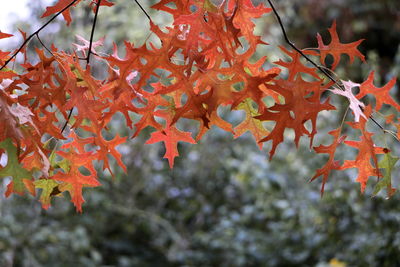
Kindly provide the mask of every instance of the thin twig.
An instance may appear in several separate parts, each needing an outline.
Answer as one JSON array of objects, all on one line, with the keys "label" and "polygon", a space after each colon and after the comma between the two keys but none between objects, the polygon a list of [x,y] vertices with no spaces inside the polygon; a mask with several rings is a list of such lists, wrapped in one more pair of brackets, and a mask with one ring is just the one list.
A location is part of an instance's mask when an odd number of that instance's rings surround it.
[{"label": "thin twig", "polygon": [[384,130],[384,132],[389,134],[399,142],[400,142],[400,140],[397,136],[397,133],[390,130]]},{"label": "thin twig", "polygon": [[61,130],[61,134],[62,134],[68,124],[69,121],[73,111],[73,109],[72,107],[69,111],[69,113],[66,121],[63,126]]},{"label": "thin twig", "polygon": [[373,118],[372,113],[369,117],[385,134],[387,131]]},{"label": "thin twig", "polygon": [[53,56],[55,55],[51,52],[51,51],[52,50],[48,49],[46,45],[44,44],[39,36],[39,33],[36,33],[36,36],[42,46]]},{"label": "thin twig", "polygon": [[70,4],[69,4],[60,11],[44,24],[37,30],[33,33],[26,39],[24,41],[22,44],[14,54],[1,66],[0,71],[7,66],[9,62],[13,60],[17,55],[25,46],[30,40],[46,27],[56,18],[62,13],[78,1],[76,0],[72,0]]},{"label": "thin twig", "polygon": [[90,36],[89,47],[88,54],[86,60],[87,63],[86,68],[88,64],[89,64],[91,52],[93,40],[95,30],[97,19],[99,9],[101,2],[101,0],[98,0],[97,3],[96,7],[95,14],[92,26],[91,34]]},{"label": "thin twig", "polygon": [[142,6],[137,0],[134,0],[139,7],[147,17],[149,20],[150,21],[152,21],[151,17],[149,15]]}]

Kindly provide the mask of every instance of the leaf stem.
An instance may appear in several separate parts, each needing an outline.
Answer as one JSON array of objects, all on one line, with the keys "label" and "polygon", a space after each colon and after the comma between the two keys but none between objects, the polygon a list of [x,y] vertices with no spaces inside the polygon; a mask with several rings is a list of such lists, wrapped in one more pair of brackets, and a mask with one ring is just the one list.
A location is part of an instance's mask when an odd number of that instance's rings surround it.
[{"label": "leaf stem", "polygon": [[53,56],[55,55],[51,52],[51,50],[47,48],[47,47],[42,41],[39,35],[39,33],[36,33],[36,36],[40,43],[46,50],[47,51]]}]

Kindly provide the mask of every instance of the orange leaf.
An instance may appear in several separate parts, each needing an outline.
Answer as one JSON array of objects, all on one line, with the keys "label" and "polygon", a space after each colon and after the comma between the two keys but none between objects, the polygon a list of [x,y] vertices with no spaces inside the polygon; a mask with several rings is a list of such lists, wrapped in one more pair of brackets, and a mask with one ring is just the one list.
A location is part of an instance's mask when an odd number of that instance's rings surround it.
[{"label": "orange leaf", "polygon": [[314,147],[314,150],[318,153],[322,153],[329,154],[329,158],[328,160],[323,167],[317,170],[315,175],[311,178],[310,182],[314,180],[320,176],[323,175],[323,179],[321,187],[321,196],[322,196],[324,192],[324,188],[330,174],[331,170],[336,170],[340,169],[340,165],[339,161],[335,161],[334,158],[335,153],[338,145],[342,143],[346,136],[340,136],[341,128],[340,128],[333,130],[328,133],[334,137],[334,139],[331,145],[327,146],[323,145],[317,146],[319,147]]},{"label": "orange leaf", "polygon": [[79,169],[81,166],[85,167],[89,170],[93,168],[90,166],[94,160],[93,155],[91,152],[80,153],[76,152],[74,148],[71,148],[69,152],[59,151],[58,150],[57,154],[63,157],[69,164],[69,170],[65,172],[60,171],[53,176],[52,179],[63,182],[60,186],[60,191],[69,191],[71,196],[71,200],[74,204],[78,212],[82,212],[82,205],[84,201],[82,194],[82,187],[95,187],[100,185],[100,183],[92,171],[91,171],[90,175],[83,175]]},{"label": "orange leaf", "polygon": [[150,137],[145,144],[151,144],[159,142],[164,142],[166,150],[164,157],[168,159],[170,168],[172,168],[174,164],[174,158],[179,155],[177,147],[177,143],[180,141],[186,142],[194,144],[196,143],[192,137],[190,132],[183,132],[179,130],[174,126],[167,126],[166,130],[153,132]]},{"label": "orange leaf", "polygon": [[4,33],[0,31],[0,39],[12,37],[13,35],[12,34]]},{"label": "orange leaf", "polygon": [[360,86],[360,93],[355,96],[359,99],[360,99],[366,95],[369,94],[373,95],[375,97],[376,101],[375,109],[380,110],[383,104],[386,104],[391,105],[397,109],[399,112],[400,110],[400,106],[390,95],[390,90],[395,87],[396,81],[396,77],[393,77],[387,84],[380,88],[373,85],[374,77],[374,71],[371,71],[366,81],[363,82]]},{"label": "orange leaf", "polygon": [[364,39],[359,40],[355,42],[345,44],[340,42],[338,35],[336,31],[336,20],[334,20],[332,26],[328,29],[331,37],[331,42],[327,45],[324,44],[320,35],[321,34],[317,34],[318,48],[320,52],[321,59],[321,63],[325,65],[325,59],[328,54],[332,55],[334,60],[331,69],[334,70],[338,64],[340,60],[341,54],[347,54],[350,58],[350,64],[354,63],[353,62],[355,57],[359,58],[363,61],[365,61],[365,57],[357,48],[358,46]]},{"label": "orange leaf", "polygon": [[[52,6],[46,7],[46,11],[43,13],[41,17],[46,17],[57,13],[61,11],[65,8],[70,4],[72,3],[72,0],[59,0],[56,4]],[[62,13],[62,14],[68,26],[70,24],[72,20],[69,8]],[[82,0],[76,0],[76,1],[73,5],[75,6]]]},{"label": "orange leaf", "polygon": [[[354,168],[358,168],[359,172],[356,181],[361,184],[361,191],[364,192],[369,176],[374,176],[381,177],[378,167],[378,163],[377,159],[376,154],[380,154],[384,153],[384,148],[376,147],[372,139],[373,133],[366,131],[366,125],[367,119],[361,118],[360,122],[347,122],[352,128],[360,130],[362,134],[359,141],[345,141],[344,143],[359,150],[359,151],[355,160],[346,160],[340,169]],[[365,110],[366,115],[369,117],[371,113],[371,107],[367,106]],[[374,165],[370,164],[372,159],[373,164]]]}]

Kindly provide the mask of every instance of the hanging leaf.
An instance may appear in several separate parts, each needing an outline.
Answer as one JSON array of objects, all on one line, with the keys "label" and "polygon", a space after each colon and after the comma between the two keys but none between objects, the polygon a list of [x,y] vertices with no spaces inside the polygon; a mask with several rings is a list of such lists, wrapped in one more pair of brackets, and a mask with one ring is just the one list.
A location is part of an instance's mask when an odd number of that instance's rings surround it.
[{"label": "hanging leaf", "polygon": [[392,173],[395,165],[399,159],[398,157],[394,156],[391,155],[391,152],[386,152],[388,153],[385,153],[384,157],[378,164],[379,168],[385,169],[384,170],[384,174],[383,178],[380,178],[380,179],[376,185],[373,192],[373,195],[377,195],[383,188],[386,188],[387,192],[387,197],[390,198],[395,193],[396,189],[392,187]]}]

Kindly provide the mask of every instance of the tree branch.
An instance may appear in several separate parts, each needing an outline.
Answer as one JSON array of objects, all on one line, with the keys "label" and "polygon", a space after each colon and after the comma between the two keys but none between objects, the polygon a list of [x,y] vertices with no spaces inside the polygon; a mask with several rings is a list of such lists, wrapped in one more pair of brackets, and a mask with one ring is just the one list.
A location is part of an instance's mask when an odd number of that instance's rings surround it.
[{"label": "tree branch", "polygon": [[88,54],[86,60],[87,63],[86,66],[89,64],[91,52],[92,46],[94,35],[97,19],[99,9],[101,2],[101,0],[98,0],[96,6],[95,14],[92,26],[91,34],[90,36],[89,47]]},{"label": "tree branch", "polygon": [[139,7],[147,17],[149,20],[150,21],[152,21],[151,17],[149,15],[142,6],[137,0],[134,0]]},{"label": "tree branch", "polygon": [[39,35],[39,33],[36,33],[36,36],[40,43],[46,50],[47,51],[53,56],[55,55],[51,52],[51,51],[42,41]]}]

